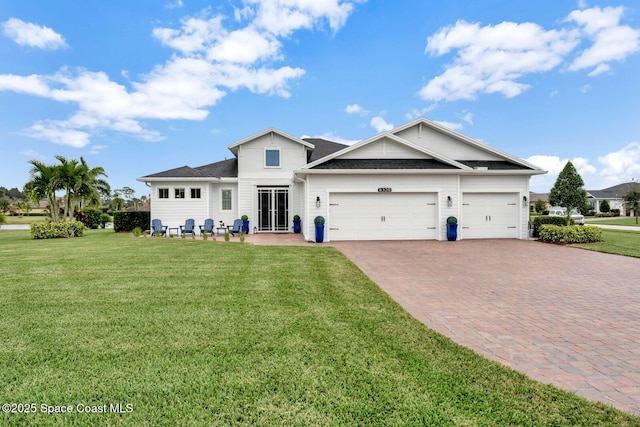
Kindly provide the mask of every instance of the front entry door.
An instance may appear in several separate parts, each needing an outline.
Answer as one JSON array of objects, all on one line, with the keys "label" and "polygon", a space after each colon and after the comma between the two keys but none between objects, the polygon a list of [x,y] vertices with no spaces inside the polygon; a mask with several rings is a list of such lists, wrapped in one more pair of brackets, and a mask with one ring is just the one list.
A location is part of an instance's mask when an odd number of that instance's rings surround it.
[{"label": "front entry door", "polygon": [[270,232],[285,232],[289,230],[288,220],[289,214],[288,207],[289,197],[288,192],[288,187],[282,188],[276,187],[274,188],[258,188],[258,230]]}]

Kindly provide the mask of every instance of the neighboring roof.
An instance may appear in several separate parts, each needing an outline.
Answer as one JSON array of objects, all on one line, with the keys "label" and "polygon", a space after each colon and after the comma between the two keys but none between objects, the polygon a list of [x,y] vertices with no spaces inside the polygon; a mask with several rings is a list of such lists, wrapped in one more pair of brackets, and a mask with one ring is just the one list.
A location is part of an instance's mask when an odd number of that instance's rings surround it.
[{"label": "neighboring roof", "polygon": [[314,145],[314,149],[309,151],[307,160],[309,164],[310,163],[334,153],[348,147],[348,145],[338,143],[319,138],[303,138],[303,140],[310,143]]},{"label": "neighboring roof", "polygon": [[271,133],[279,135],[285,138],[303,145],[310,149],[314,148],[313,144],[290,135],[274,128],[270,128],[263,131],[243,139],[239,141],[229,145],[228,148],[233,154],[237,156],[239,146],[252,141],[258,138],[262,137]]},{"label": "neighboring roof", "polygon": [[535,193],[531,192],[530,195],[530,201],[532,202],[541,201],[548,202],[549,193]]},{"label": "neighboring roof", "polygon": [[459,169],[454,166],[435,159],[344,159],[336,158],[317,165],[312,169],[407,169],[411,170],[420,169]]},{"label": "neighboring roof", "polygon": [[629,182],[627,183],[620,184],[601,190],[587,190],[589,196],[593,198],[600,199],[612,199],[621,198],[629,191],[635,187],[636,189],[640,190],[640,183],[634,182]]}]

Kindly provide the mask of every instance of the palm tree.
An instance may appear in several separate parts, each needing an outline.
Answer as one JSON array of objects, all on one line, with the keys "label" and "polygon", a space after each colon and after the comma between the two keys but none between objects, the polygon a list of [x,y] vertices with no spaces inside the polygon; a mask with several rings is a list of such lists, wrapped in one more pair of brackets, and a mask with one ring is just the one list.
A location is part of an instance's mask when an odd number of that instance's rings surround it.
[{"label": "palm tree", "polygon": [[57,222],[59,219],[59,206],[56,197],[56,191],[62,189],[59,179],[58,166],[50,166],[36,160],[32,160],[28,162],[32,165],[30,172],[31,180],[25,184],[24,191],[31,200],[35,203],[39,203],[41,199],[46,199],[48,203],[49,214],[52,221]]},{"label": "palm tree", "polygon": [[107,182],[99,177],[103,176],[107,177],[104,168],[100,167],[89,168],[83,157],[80,157],[81,163],[79,173],[79,178],[73,192],[73,196],[79,208],[85,207],[86,205],[99,207],[101,203],[101,196],[109,195],[111,191],[110,186]]},{"label": "palm tree", "polygon": [[60,185],[65,192],[64,217],[73,220],[73,190],[79,185],[80,177],[82,172],[77,160],[76,159],[68,160],[64,157],[56,154],[56,159],[60,161],[61,165],[57,165],[57,175]]}]

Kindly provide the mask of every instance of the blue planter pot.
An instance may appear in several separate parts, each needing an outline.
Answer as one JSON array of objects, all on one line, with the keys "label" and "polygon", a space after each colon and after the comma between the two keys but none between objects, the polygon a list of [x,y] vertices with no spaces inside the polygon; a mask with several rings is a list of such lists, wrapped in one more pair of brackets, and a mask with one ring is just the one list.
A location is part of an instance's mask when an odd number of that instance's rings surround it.
[{"label": "blue planter pot", "polygon": [[248,221],[243,221],[243,226],[242,230],[245,235],[248,234],[249,234],[249,225],[250,221],[246,220]]},{"label": "blue planter pot", "polygon": [[300,233],[301,231],[301,220],[293,220],[293,229],[294,233]]},{"label": "blue planter pot", "polygon": [[324,225],[316,225],[315,228],[315,239],[316,243],[322,243],[324,239]]},{"label": "blue planter pot", "polygon": [[456,241],[457,239],[457,228],[458,224],[447,224],[447,240],[450,241]]}]

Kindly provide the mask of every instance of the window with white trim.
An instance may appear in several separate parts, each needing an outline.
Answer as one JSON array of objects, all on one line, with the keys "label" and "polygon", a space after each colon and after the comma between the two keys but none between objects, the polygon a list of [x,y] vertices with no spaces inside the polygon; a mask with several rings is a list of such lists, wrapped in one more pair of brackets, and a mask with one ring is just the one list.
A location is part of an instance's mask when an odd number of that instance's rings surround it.
[{"label": "window with white trim", "polygon": [[232,190],[230,189],[222,189],[221,192],[221,210],[225,211],[232,210]]},{"label": "window with white trim", "polygon": [[177,199],[184,199],[185,197],[185,188],[175,188],[174,191],[174,198]]},{"label": "window with white trim", "polygon": [[158,191],[158,198],[161,199],[168,199],[169,197],[169,188],[159,188]]},{"label": "window with white trim", "polygon": [[200,199],[201,197],[201,189],[199,188],[190,188],[190,195],[191,199]]},{"label": "window with white trim", "polygon": [[265,167],[270,168],[279,168],[280,166],[280,150],[278,149],[265,149]]}]

